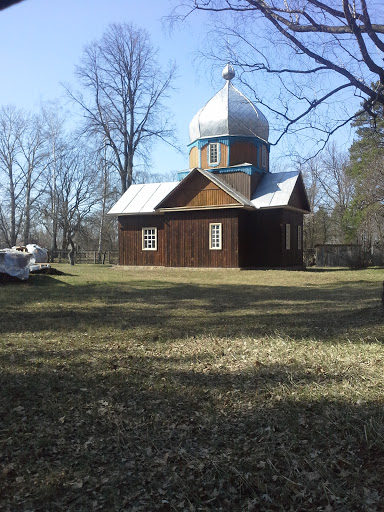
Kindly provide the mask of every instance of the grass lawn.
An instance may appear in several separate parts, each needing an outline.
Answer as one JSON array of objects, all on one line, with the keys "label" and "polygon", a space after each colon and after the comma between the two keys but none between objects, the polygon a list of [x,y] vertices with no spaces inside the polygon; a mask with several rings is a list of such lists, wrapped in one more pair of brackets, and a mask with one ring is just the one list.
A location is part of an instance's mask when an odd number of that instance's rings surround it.
[{"label": "grass lawn", "polygon": [[0,509],[6,511],[65,511],[283,511],[384,511],[384,312],[381,297],[384,269],[351,270],[265,271],[146,269],[127,269],[85,265],[70,266],[56,265],[63,275],[32,275],[27,282],[0,285]]}]

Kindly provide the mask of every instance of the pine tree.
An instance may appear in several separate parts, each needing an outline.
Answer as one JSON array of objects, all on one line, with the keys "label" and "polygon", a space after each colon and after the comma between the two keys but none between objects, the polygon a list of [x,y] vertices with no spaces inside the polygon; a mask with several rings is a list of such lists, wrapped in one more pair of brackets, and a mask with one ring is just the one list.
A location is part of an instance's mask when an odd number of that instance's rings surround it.
[{"label": "pine tree", "polygon": [[350,149],[350,165],[348,171],[354,182],[355,188],[355,196],[347,215],[351,228],[351,233],[359,236],[360,240],[366,245],[377,244],[383,245],[382,234],[382,227],[384,219],[384,108],[378,105],[373,110],[376,118],[373,118],[366,113],[362,114],[354,121],[353,125],[356,129],[356,138]]}]

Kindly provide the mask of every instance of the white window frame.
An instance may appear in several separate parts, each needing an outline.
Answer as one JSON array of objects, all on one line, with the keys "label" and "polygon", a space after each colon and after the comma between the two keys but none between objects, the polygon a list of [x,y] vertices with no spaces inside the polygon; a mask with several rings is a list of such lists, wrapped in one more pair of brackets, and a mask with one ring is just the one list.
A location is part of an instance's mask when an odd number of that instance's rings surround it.
[{"label": "white window frame", "polygon": [[291,248],[291,224],[285,224],[285,248],[286,250],[290,250]]},{"label": "white window frame", "polygon": [[145,251],[156,251],[157,249],[157,228],[155,227],[143,227],[142,230],[142,250]]},{"label": "white window frame", "polygon": [[222,248],[222,223],[210,223],[209,226],[209,249],[212,250],[221,250]]},{"label": "white window frame", "polygon": [[303,226],[299,225],[297,227],[297,246],[298,250],[302,250],[302,227]]},{"label": "white window frame", "polygon": [[[219,143],[209,143],[208,148],[208,161],[209,165],[218,165],[220,160],[219,149]],[[216,158],[214,161],[212,158],[212,153],[211,148],[213,150],[214,148],[214,151]]]}]

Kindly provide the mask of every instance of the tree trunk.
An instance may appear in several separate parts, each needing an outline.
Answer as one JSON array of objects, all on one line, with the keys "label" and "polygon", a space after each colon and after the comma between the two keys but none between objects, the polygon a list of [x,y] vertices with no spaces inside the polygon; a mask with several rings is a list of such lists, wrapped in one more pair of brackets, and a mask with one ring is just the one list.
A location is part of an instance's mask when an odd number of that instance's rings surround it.
[{"label": "tree trunk", "polygon": [[68,254],[68,257],[70,265],[75,265],[75,254],[76,254],[74,242],[73,242],[72,238],[69,237],[69,240],[68,240],[71,247],[71,248]]},{"label": "tree trunk", "polygon": [[25,203],[24,214],[24,221],[23,240],[23,244],[26,245],[30,242],[30,228],[31,206],[31,169],[29,168],[28,176],[27,180],[26,189]]}]

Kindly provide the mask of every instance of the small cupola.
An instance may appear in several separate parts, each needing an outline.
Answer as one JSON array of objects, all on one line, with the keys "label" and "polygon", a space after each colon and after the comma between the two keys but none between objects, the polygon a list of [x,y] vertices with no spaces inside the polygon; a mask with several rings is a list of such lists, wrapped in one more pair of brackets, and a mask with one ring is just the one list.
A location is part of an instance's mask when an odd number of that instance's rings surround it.
[{"label": "small cupola", "polygon": [[245,96],[233,86],[232,81],[235,77],[235,70],[229,62],[222,71],[222,76],[225,81],[224,87],[197,112],[189,126],[190,149],[189,168],[199,167],[217,173],[244,172],[248,174],[265,173],[269,171],[269,123],[261,111]]},{"label": "small cupola", "polygon": [[247,98],[233,86],[231,81],[235,76],[234,68],[228,63],[223,70],[222,75],[226,82],[223,88],[196,113],[189,126],[190,143],[194,143],[198,139],[225,136],[234,136],[257,137],[266,142],[268,141],[269,131],[269,124],[267,120],[260,110]]}]

